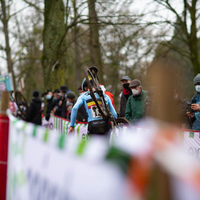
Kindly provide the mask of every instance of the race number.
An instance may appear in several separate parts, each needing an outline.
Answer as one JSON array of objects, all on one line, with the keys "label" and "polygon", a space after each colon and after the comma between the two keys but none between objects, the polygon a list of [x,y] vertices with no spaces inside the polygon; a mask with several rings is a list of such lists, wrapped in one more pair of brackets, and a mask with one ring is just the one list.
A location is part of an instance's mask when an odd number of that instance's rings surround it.
[{"label": "race number", "polygon": [[94,119],[98,118],[102,118],[101,112],[100,114],[98,107],[97,109],[97,106],[92,106],[91,108],[92,112],[92,116]]}]

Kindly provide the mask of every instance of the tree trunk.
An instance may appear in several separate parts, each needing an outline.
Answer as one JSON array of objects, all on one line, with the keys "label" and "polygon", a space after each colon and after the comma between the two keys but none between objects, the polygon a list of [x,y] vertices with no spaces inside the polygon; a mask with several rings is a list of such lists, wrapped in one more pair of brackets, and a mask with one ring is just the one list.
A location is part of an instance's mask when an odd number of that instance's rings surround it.
[{"label": "tree trunk", "polygon": [[194,73],[196,76],[199,72],[200,74],[200,64],[199,60],[198,45],[197,31],[196,22],[196,0],[193,0],[192,3],[192,5],[189,10],[190,11],[191,25],[190,29],[191,31],[189,41],[189,45],[191,61],[193,66]]},{"label": "tree trunk", "polygon": [[200,73],[200,65],[198,51],[198,40],[196,34],[195,35],[192,31],[191,33],[190,38],[189,50],[190,48],[190,58],[194,72],[195,77],[198,73]]},{"label": "tree trunk", "polygon": [[5,46],[6,50],[6,54],[7,60],[8,72],[12,74],[13,90],[16,91],[15,74],[14,75],[13,65],[11,57],[11,53],[9,41],[8,23],[8,19],[6,9],[6,4],[5,0],[1,0],[2,9],[2,13],[3,19],[2,17],[3,29],[5,38],[6,48]]},{"label": "tree trunk", "polygon": [[98,74],[99,80],[101,84],[104,84],[103,75],[103,68],[101,56],[101,52],[99,40],[99,30],[98,19],[97,14],[95,8],[95,0],[88,0],[89,15],[90,31],[90,45],[89,43],[90,49],[90,57],[92,66],[96,66],[99,70]]},{"label": "tree trunk", "polygon": [[[75,57],[75,66],[76,64],[75,72],[76,84],[76,88],[78,88],[81,84],[82,83],[81,76],[81,66],[80,57],[80,53],[78,45],[78,41],[77,39],[79,30],[76,24],[74,27],[74,41],[75,41],[74,43],[75,47],[74,51]],[[74,13],[75,20],[76,22],[78,15],[77,17],[77,13],[76,0],[73,1]]]},{"label": "tree trunk", "polygon": [[44,85],[45,89],[53,89],[58,88],[62,85],[64,84],[65,80],[66,58],[65,54],[63,53],[65,46],[65,39],[61,42],[62,39],[65,34],[65,24],[64,22],[65,8],[62,0],[45,0],[44,20],[43,43],[44,47],[43,48],[43,53],[42,62],[44,81]]}]

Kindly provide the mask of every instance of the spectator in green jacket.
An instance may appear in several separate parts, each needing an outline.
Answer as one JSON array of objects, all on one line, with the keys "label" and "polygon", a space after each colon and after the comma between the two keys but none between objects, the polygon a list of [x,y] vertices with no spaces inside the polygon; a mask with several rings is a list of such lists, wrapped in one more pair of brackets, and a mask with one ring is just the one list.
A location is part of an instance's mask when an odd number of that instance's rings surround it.
[{"label": "spectator in green jacket", "polygon": [[133,124],[134,124],[145,115],[145,100],[147,96],[147,92],[143,90],[141,84],[140,80],[136,79],[135,79],[130,83],[129,88],[131,89],[132,93],[132,94],[128,99],[126,106],[125,114],[125,118],[131,122]]}]

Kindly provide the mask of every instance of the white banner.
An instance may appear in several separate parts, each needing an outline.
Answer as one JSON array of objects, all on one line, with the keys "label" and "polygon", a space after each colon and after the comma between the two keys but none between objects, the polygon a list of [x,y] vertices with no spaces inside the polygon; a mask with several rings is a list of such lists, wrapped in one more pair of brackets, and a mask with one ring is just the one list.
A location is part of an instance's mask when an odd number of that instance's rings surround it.
[{"label": "white banner", "polygon": [[[68,135],[66,139],[65,134],[59,134],[56,130],[52,130],[19,120],[10,115],[9,144],[8,176],[7,187],[7,200],[94,200],[115,200],[142,199],[146,190],[145,186],[141,191],[141,185],[140,178],[145,179],[147,172],[151,173],[151,168],[156,161],[175,180],[173,187],[172,194],[175,194],[174,199],[179,199],[183,200],[182,195],[187,200],[200,198],[197,192],[200,182],[197,178],[200,171],[200,166],[193,162],[191,158],[183,153],[176,140],[168,137],[157,130],[145,131],[141,128],[130,129],[120,137],[117,138],[113,145],[109,147],[107,139],[102,137],[94,137],[87,141],[77,140],[77,137]],[[186,138],[194,139],[192,132]],[[188,188],[193,188],[188,194]],[[136,162],[136,166],[132,161]],[[193,198],[195,194],[197,198]],[[137,161],[139,157],[140,162]]]},{"label": "white banner", "polygon": [[100,200],[116,200],[127,199],[124,195],[125,185],[123,174],[120,169],[110,162],[106,161],[105,159],[108,149],[107,141],[103,139],[94,140],[90,140],[91,143],[80,141],[73,137],[68,136],[67,140],[55,130],[51,130],[18,120],[10,115],[9,149],[8,173],[7,194],[7,200],[87,200],[91,199]]}]

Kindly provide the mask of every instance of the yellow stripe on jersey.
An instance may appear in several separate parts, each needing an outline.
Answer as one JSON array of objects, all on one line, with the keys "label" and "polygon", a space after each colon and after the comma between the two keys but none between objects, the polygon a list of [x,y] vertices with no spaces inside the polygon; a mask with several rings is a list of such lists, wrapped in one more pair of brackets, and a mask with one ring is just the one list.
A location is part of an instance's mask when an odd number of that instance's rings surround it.
[{"label": "yellow stripe on jersey", "polygon": [[[87,103],[87,105],[88,107],[96,105],[94,101]],[[100,102],[99,100],[98,103],[101,107],[102,103],[101,100]]]}]

